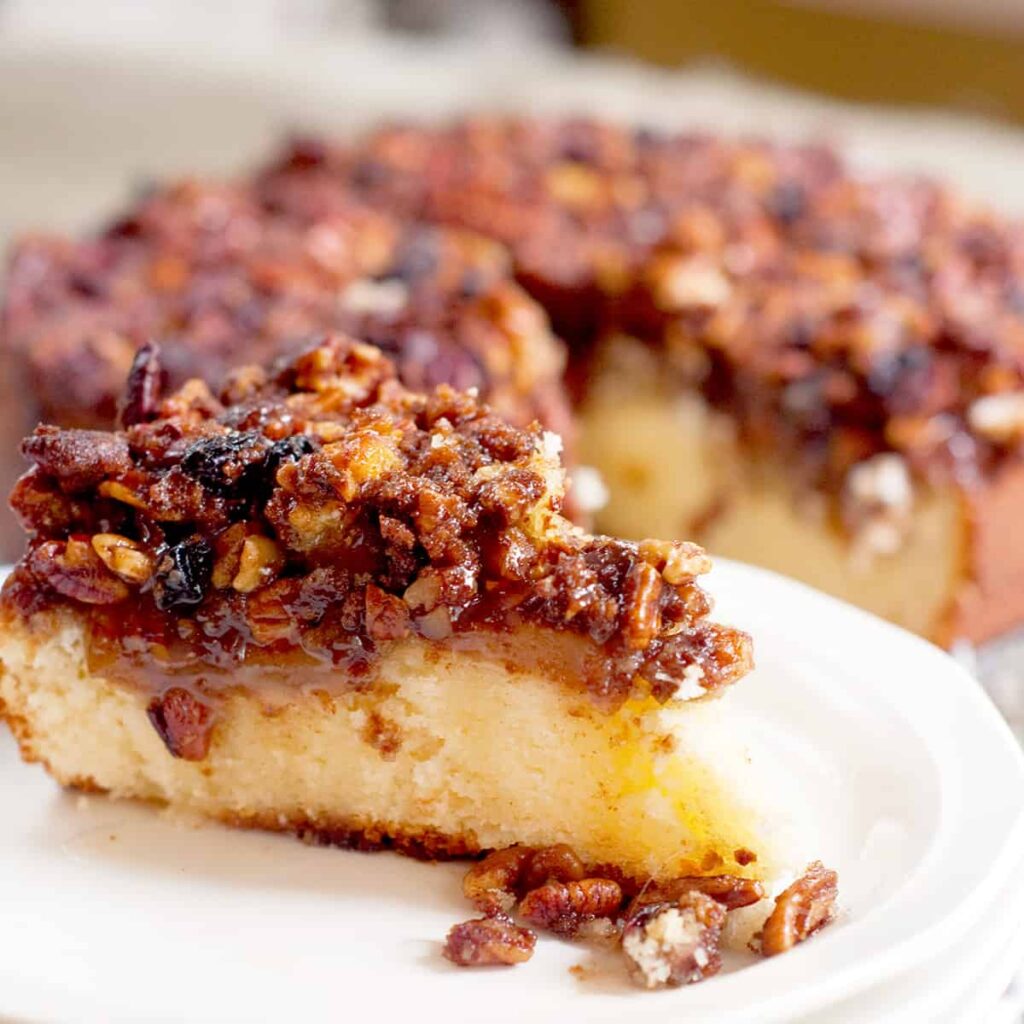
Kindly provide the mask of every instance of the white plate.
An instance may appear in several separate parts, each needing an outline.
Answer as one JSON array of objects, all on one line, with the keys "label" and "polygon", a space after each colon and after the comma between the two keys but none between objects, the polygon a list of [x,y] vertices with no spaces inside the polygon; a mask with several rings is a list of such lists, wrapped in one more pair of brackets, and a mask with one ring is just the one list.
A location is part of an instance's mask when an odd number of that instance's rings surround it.
[{"label": "white plate", "polygon": [[801,1018],[796,1024],[915,1024],[935,1021],[944,1024],[978,1024],[989,1021],[991,1013],[998,1007],[1012,979],[1024,966],[1024,888],[1020,880],[1024,875],[1024,861],[1020,861],[1012,872],[1009,884],[979,910],[978,923],[966,930],[955,944],[924,964],[818,1012]]},{"label": "white plate", "polygon": [[759,668],[731,696],[739,710],[758,715],[766,745],[796,779],[820,824],[820,857],[840,871],[844,919],[789,955],[757,963],[684,990],[650,994],[632,991],[612,972],[579,983],[566,970],[587,956],[576,947],[543,940],[532,962],[513,971],[461,972],[439,958],[439,940],[452,922],[468,915],[457,890],[461,869],[301,846],[281,837],[182,826],[149,808],[60,794],[37,768],[19,765],[9,742],[0,745],[0,1014],[53,1019],[157,1020],[336,1019],[359,1011],[386,1020],[415,1014],[420,1021],[614,1019],[699,1021],[778,1020],[812,1012],[935,958],[970,930],[1024,856],[1024,757],[975,681],[938,649],[891,626],[771,573],[721,562],[710,578],[721,618],[744,625],[756,638]]}]

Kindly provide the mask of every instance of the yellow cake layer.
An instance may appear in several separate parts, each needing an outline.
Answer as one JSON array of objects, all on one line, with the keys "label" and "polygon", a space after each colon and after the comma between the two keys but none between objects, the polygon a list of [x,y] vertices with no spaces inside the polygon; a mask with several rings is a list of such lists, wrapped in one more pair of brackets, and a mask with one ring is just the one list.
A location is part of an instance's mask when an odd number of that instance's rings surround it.
[{"label": "yellow cake layer", "polygon": [[655,536],[694,539],[714,555],[735,558],[789,575],[933,639],[944,639],[949,611],[962,578],[969,523],[962,496],[953,488],[916,492],[909,530],[893,553],[866,553],[829,518],[822,503],[799,493],[783,462],[755,458],[737,444],[729,419],[711,409],[699,394],[665,385],[651,358],[619,338],[615,357],[599,366],[587,400],[579,412],[581,459],[599,469],[609,493],[608,503],[597,515],[599,531],[628,538]]},{"label": "yellow cake layer", "polygon": [[[7,627],[0,639],[0,697],[25,755],[43,761],[61,783],[97,786],[117,796],[156,800],[212,818],[278,829],[311,830],[329,838],[347,830],[455,854],[514,844],[570,843],[591,864],[612,863],[633,875],[666,877],[699,869],[771,877],[789,860],[774,845],[774,816],[748,795],[758,792],[757,767],[731,724],[729,695],[663,709],[651,701],[603,714],[583,695],[543,675],[513,670],[482,655],[408,640],[383,657],[377,683],[360,693],[347,690],[340,676],[334,698],[297,689],[286,702],[277,695],[272,706],[240,687],[226,697],[206,760],[193,762],[172,758],[146,716],[149,695],[88,672],[82,628],[72,613],[64,611]],[[735,861],[736,850],[755,850],[758,860],[744,867]]]}]

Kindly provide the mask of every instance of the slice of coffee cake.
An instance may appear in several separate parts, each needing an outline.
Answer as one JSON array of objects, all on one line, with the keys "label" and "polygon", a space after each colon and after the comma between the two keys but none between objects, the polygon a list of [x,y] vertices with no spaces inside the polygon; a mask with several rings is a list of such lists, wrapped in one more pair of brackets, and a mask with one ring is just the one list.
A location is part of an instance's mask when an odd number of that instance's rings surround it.
[{"label": "slice of coffee cake", "polygon": [[336,336],[287,362],[235,372],[217,398],[198,380],[162,396],[159,353],[148,347],[137,356],[117,433],[40,427],[23,445],[32,467],[12,495],[30,542],[3,591],[0,651],[0,704],[26,759],[41,761],[61,783],[160,801],[234,824],[300,832],[333,842],[431,855],[458,855],[511,845],[571,844],[583,861],[642,878],[728,872],[752,878],[772,874],[779,861],[748,755],[720,694],[751,667],[748,636],[709,620],[710,602],[695,580],[710,567],[701,548],[682,542],[626,542],[584,534],[561,516],[563,477],[555,434],[509,425],[468,394],[443,386],[425,395],[407,391],[378,349]]}]

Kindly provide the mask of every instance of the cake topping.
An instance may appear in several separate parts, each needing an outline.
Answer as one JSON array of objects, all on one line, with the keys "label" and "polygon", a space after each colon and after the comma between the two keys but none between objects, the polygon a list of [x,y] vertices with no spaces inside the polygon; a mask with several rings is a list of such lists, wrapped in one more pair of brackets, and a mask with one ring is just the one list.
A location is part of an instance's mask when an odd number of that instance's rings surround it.
[{"label": "cake topping", "polygon": [[612,708],[632,694],[649,694],[659,701],[703,696],[736,679],[750,665],[747,637],[708,621],[709,601],[694,580],[709,564],[699,547],[681,542],[630,543],[585,535],[560,516],[564,481],[556,441],[538,426],[514,428],[471,395],[442,386],[424,395],[405,390],[379,349],[337,336],[269,369],[247,368],[230,376],[218,398],[196,381],[167,396],[153,391],[160,356],[150,348],[140,358],[149,397],[125,404],[150,410],[118,433],[40,427],[23,445],[34,467],[16,488],[12,503],[32,535],[29,550],[8,586],[8,600],[66,599],[92,608],[97,633],[162,652],[169,669],[187,669],[195,656],[224,669],[252,660],[260,647],[291,648],[322,663],[344,665],[356,678],[371,671],[377,649],[414,634],[436,643],[470,633],[539,629],[548,636],[546,657],[566,664],[566,680]]},{"label": "cake topping", "polygon": [[400,222],[349,195],[314,223],[268,211],[249,185],[186,181],[153,190],[104,232],[78,242],[42,237],[25,239],[14,251],[5,295],[3,341],[33,391],[42,417],[65,425],[110,426],[125,375],[132,366],[131,383],[119,414],[125,427],[146,420],[154,411],[149,397],[160,383],[144,358],[131,365],[135,351],[151,338],[165,342],[162,376],[176,386],[194,375],[219,386],[231,368],[293,351],[326,330],[352,331],[390,354],[406,384],[423,390],[445,382],[461,388],[477,387],[499,412],[522,426],[537,418],[562,431],[568,421],[558,381],[564,356],[542,313],[510,279],[507,256],[499,245],[466,232]]},{"label": "cake topping", "polygon": [[300,217],[319,215],[357,194],[370,205],[480,231],[509,245],[521,281],[546,306],[559,332],[579,350],[589,349],[597,337],[621,332],[639,337],[661,352],[683,386],[699,386],[712,403],[731,412],[749,444],[798,456],[793,464],[812,485],[839,496],[850,468],[879,453],[897,452],[918,481],[948,478],[968,484],[1021,454],[1020,394],[1024,391],[1024,229],[926,179],[857,173],[825,146],[782,145],[699,134],[658,133],[590,120],[541,121],[514,117],[476,117],[443,126],[394,125],[338,145],[306,140],[277,159],[256,185],[266,202]]}]

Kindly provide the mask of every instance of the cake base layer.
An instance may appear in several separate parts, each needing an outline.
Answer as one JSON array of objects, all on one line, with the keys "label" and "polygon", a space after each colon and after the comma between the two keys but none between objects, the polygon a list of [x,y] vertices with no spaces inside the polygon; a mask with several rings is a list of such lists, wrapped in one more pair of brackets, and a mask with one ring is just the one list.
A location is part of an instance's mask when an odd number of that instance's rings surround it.
[{"label": "cake base layer", "polygon": [[620,363],[599,367],[580,413],[581,459],[600,469],[611,499],[598,516],[599,530],[631,538],[653,535],[694,538],[712,553],[752,563],[789,575],[945,645],[962,638],[980,643],[1024,618],[1024,543],[1012,527],[1024,493],[1024,470],[1011,469],[970,494],[954,486],[917,490],[907,531],[894,553],[867,553],[829,517],[822,501],[798,492],[782,452],[774,459],[755,458],[737,443],[728,418],[710,407],[699,395],[667,386],[648,355],[633,351],[628,373]]},{"label": "cake base layer", "polygon": [[320,839],[368,848],[390,846],[425,856],[462,855],[519,843],[536,846],[568,842],[590,865],[611,864],[633,877],[667,878],[698,871],[775,878],[788,863],[775,839],[779,811],[757,805],[757,768],[731,724],[728,696],[663,709],[652,701],[632,702],[611,715],[595,708],[586,697],[542,675],[518,671],[479,655],[408,641],[382,659],[377,680],[365,690],[305,691],[300,677],[285,701],[278,692],[269,702],[249,689],[224,687],[207,697],[216,714],[207,755],[197,762],[172,757],[146,713],[153,694],[89,673],[83,628],[69,612],[9,623],[0,636],[0,699],[26,759],[43,761],[58,781],[167,804],[228,823],[309,834]]}]

